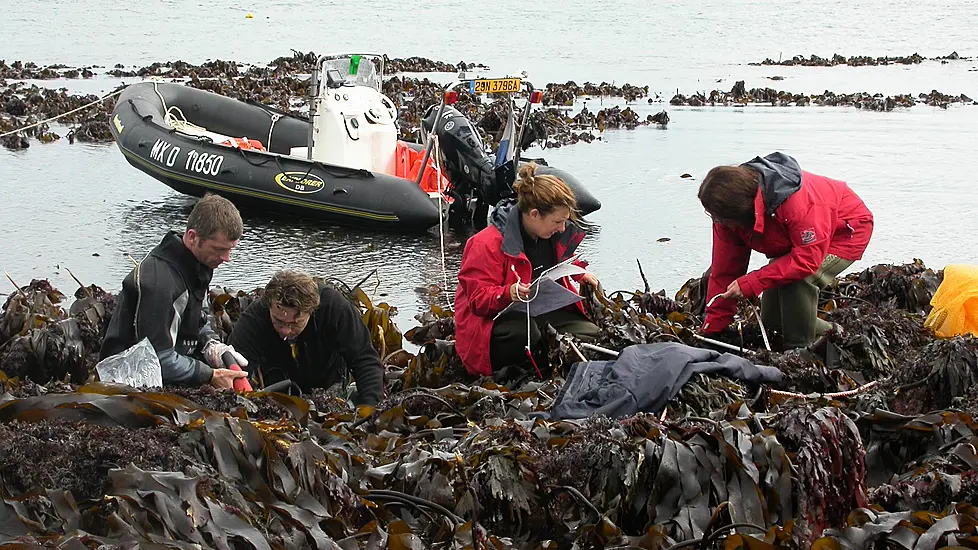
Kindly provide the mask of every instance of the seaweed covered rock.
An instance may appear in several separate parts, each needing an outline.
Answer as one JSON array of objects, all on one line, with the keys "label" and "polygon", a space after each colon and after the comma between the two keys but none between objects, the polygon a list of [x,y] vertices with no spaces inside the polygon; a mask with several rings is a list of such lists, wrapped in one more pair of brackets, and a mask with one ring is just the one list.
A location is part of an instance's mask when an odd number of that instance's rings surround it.
[{"label": "seaweed covered rock", "polygon": [[894,381],[898,386],[895,390],[893,401],[894,410],[903,414],[919,414],[935,410],[959,406],[968,391],[978,385],[978,338],[970,336],[934,341],[921,348],[919,358],[905,365],[896,375]]},{"label": "seaweed covered rock", "polygon": [[865,451],[857,426],[837,408],[822,408],[814,410],[805,405],[781,414],[774,424],[774,428],[794,464],[799,470],[793,487],[799,508],[799,538],[804,541],[820,537],[826,527],[841,526],[852,509],[867,506],[868,500],[865,479]]},{"label": "seaweed covered rock", "polygon": [[75,500],[100,499],[109,489],[108,470],[132,464],[144,469],[167,471],[179,471],[190,461],[179,446],[180,430],[166,425],[149,428],[130,429],[119,426],[102,426],[65,420],[42,420],[35,422],[22,422],[0,423],[0,476],[4,481],[4,489],[13,496],[23,495],[41,487],[62,489],[71,492]]},{"label": "seaweed covered rock", "polygon": [[46,280],[33,280],[30,285],[20,288],[8,297],[0,314],[0,370],[8,376],[31,380],[43,385],[50,381],[70,381],[76,384],[85,382],[97,360],[102,340],[115,306],[115,297],[95,285],[79,288],[69,310],[65,311],[62,304],[66,297]]},{"label": "seaweed covered rock", "polygon": [[859,416],[856,421],[866,443],[867,481],[870,487],[870,501],[889,512],[918,511],[922,510],[938,513],[957,502],[973,502],[978,495],[978,457],[975,453],[974,443],[978,434],[978,425],[970,414],[952,412],[934,413],[918,416],[905,416],[881,410]]},{"label": "seaweed covered rock", "polygon": [[823,298],[848,297],[864,300],[876,304],[892,303],[896,307],[914,313],[928,313],[930,309],[930,301],[943,279],[943,273],[927,268],[922,261],[916,259],[913,263],[900,265],[882,264],[867,268],[861,272],[848,275],[838,281],[836,285],[828,287],[823,293]]}]

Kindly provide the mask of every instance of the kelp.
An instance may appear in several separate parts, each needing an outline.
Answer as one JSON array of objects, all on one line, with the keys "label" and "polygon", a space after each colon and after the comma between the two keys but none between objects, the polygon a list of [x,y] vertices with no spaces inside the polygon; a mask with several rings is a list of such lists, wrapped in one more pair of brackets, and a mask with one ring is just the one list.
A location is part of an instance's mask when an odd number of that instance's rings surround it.
[{"label": "kelp", "polygon": [[939,513],[909,512],[881,512],[869,509],[857,509],[852,512],[844,529],[829,529],[829,536],[815,542],[811,548],[826,550],[848,548],[891,548],[911,550],[933,550],[937,548],[973,548],[978,546],[978,508],[966,502],[961,502]]},{"label": "kelp", "polygon": [[19,288],[7,298],[0,321],[0,369],[12,377],[27,378],[41,384],[54,380],[84,383],[96,361],[104,331],[114,309],[114,297],[94,285],[79,289],[79,294],[67,313],[61,305],[65,297],[46,280],[33,280],[29,286]]},{"label": "kelp", "polygon": [[925,266],[921,260],[915,259],[913,263],[901,265],[881,264],[867,268],[860,272],[845,276],[822,292],[822,297],[826,299],[838,298],[842,300],[853,298],[874,303],[891,303],[901,309],[914,313],[928,313],[930,309],[930,301],[943,279],[943,271],[935,272]]},{"label": "kelp", "polygon": [[[641,414],[618,420],[553,421],[547,416],[574,361],[606,357],[572,336],[544,331],[551,376],[542,380],[531,369],[478,378],[468,375],[455,352],[453,312],[436,307],[416,318],[420,325],[403,335],[420,349],[416,354],[404,350],[391,305],[374,303],[360,287],[327,280],[357,307],[386,366],[387,397],[375,407],[354,410],[335,388],[303,396],[197,388],[134,388],[91,382],[83,385],[0,376],[0,547],[121,548],[480,548],[844,548],[974,546],[978,488],[975,421],[966,411],[978,408],[974,338],[935,339],[919,325],[936,276],[919,264],[867,269],[861,277],[843,278],[823,296],[823,316],[842,326],[806,350],[767,352],[752,307],[738,310],[736,327],[719,337],[757,363],[778,366],[786,375],[778,386],[754,386],[719,377],[696,375],[660,415]],[[693,336],[702,318],[703,277],[692,279],[672,300],[662,292],[585,290],[585,307],[602,331],[596,344],[616,351],[635,343],[674,341],[710,347]],[[44,330],[65,319],[77,319],[49,297],[54,290],[37,283],[33,298],[11,296],[3,313],[8,342],[23,337],[21,330]],[[210,314],[226,332],[260,293],[218,289],[211,293]],[[78,291],[76,305],[103,323],[111,314],[111,301]]]},{"label": "kelp", "polygon": [[905,365],[894,377],[894,382],[899,384],[893,406],[901,413],[921,413],[926,411],[951,407],[957,399],[963,397],[968,390],[978,384],[978,339],[970,335],[943,340],[935,340],[920,349],[918,359]]}]

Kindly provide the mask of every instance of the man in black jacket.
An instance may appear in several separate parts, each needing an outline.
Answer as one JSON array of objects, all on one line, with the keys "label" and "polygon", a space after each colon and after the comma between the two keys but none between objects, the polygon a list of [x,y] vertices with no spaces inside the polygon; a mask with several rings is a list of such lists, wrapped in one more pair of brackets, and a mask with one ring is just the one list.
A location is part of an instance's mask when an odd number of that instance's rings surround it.
[{"label": "man in black jacket", "polygon": [[187,228],[183,236],[171,230],[163,239],[124,279],[122,290],[117,297],[117,306],[106,333],[100,353],[102,359],[123,351],[147,337],[159,356],[164,384],[200,385],[209,384],[221,388],[232,388],[234,379],[246,377],[247,373],[223,368],[222,354],[230,350],[242,367],[249,363],[230,346],[223,344],[207,322],[202,306],[215,268],[230,260],[230,252],[237,245],[243,230],[242,220],[236,207],[228,200],[216,195],[207,195],[196,203],[188,219]]},{"label": "man in black jacket", "polygon": [[337,291],[325,285],[319,285],[307,274],[297,271],[286,270],[275,273],[264,289],[262,300],[251,304],[233,327],[229,342],[250,360],[250,371],[259,373],[266,386],[288,378],[306,393],[313,388],[327,388],[341,381],[346,370],[351,371],[357,387],[357,405],[375,405],[383,396],[383,369],[377,352],[371,343],[369,331],[362,320],[360,312]]}]

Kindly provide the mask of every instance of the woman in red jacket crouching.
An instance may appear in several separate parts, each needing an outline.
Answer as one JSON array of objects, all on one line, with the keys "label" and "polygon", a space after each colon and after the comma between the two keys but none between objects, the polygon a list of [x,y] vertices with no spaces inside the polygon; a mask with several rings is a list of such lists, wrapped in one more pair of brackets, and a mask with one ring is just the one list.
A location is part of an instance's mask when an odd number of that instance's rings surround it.
[{"label": "woman in red jacket crouching", "polygon": [[[493,213],[491,224],[468,240],[464,248],[455,299],[456,348],[468,372],[475,375],[490,375],[501,368],[529,362],[526,352],[528,326],[526,312],[508,312],[496,319],[497,315],[513,301],[531,299],[529,284],[542,272],[573,256],[585,233],[575,224],[577,206],[573,192],[563,181],[553,175],[535,175],[536,164],[530,163],[523,166],[513,187],[517,198],[500,202]],[[529,324],[529,340],[534,353],[541,338],[541,328],[549,324],[559,332],[594,337],[599,329],[584,316],[583,304],[579,303],[533,318]],[[592,274],[586,273],[578,277],[582,284],[599,284]],[[562,284],[575,291],[565,277]],[[583,268],[584,262],[573,262]]]},{"label": "woman in red jacket crouching", "polygon": [[[803,171],[793,157],[777,152],[737,166],[719,166],[712,169],[701,184],[698,196],[706,211],[714,219],[712,267],[708,285],[706,317],[701,331],[707,334],[720,332],[732,322],[738,300],[761,296],[762,318],[768,330],[776,330],[782,334],[785,349],[807,346],[832,325],[817,317],[818,293],[855,261],[861,259],[873,232],[873,214],[845,182]],[[763,253],[772,261],[755,271],[747,273],[751,250]]]}]

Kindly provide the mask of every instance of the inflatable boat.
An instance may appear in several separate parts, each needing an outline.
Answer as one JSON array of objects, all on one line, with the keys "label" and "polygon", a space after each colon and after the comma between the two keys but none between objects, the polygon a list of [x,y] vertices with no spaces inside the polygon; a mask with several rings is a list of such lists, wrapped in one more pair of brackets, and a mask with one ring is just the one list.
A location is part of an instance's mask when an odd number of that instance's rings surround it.
[{"label": "inflatable boat", "polygon": [[[426,118],[426,145],[397,140],[397,108],[381,91],[384,58],[368,57],[376,54],[340,54],[320,57],[311,79],[311,122],[256,102],[246,102],[177,83],[154,80],[131,84],[118,98],[110,125],[119,149],[131,165],[181,193],[200,197],[208,191],[225,196],[243,208],[317,219],[331,223],[401,231],[425,230],[440,223],[439,205],[452,205],[456,212],[469,211],[463,206],[482,201],[482,208],[473,208],[484,217],[487,201],[498,199],[498,164],[485,151],[474,127],[444,99]],[[584,215],[601,206],[569,173],[543,165],[538,172],[558,175],[574,189]],[[439,136],[440,149],[436,154],[444,163],[436,173],[431,136]]]}]

